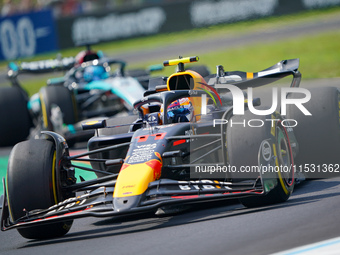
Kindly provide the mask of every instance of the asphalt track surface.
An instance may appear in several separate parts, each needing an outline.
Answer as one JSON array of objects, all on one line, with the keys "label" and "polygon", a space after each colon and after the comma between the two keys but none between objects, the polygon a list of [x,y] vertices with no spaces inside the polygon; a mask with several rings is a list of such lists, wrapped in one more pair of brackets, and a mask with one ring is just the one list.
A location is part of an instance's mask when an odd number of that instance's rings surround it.
[{"label": "asphalt track surface", "polygon": [[[171,216],[159,217],[152,214],[132,217],[104,218],[87,218],[75,220],[70,232],[64,237],[50,240],[34,241],[22,238],[16,230],[0,232],[0,254],[36,254],[47,254],[51,255],[56,254],[146,254],[150,255],[169,254],[269,254],[286,250],[304,245],[311,244],[340,236],[340,223],[339,219],[340,203],[340,177],[336,178],[306,181],[296,187],[294,193],[287,202],[276,205],[252,209],[248,209],[239,204],[237,200],[232,200],[218,204],[206,204],[183,213]],[[327,79],[306,82],[302,82],[301,86],[306,87],[322,85],[336,86],[340,85],[339,79]],[[260,93],[265,105],[271,90],[260,88],[253,94]],[[8,154],[10,147],[2,150],[2,155]]]},{"label": "asphalt track surface", "polygon": [[285,203],[277,205],[253,209],[246,209],[241,204],[227,202],[222,206],[214,207],[208,204],[201,208],[174,216],[161,217],[147,216],[140,218],[134,217],[110,219],[87,218],[76,220],[69,234],[62,238],[43,241],[31,241],[23,239],[15,230],[0,233],[0,254],[45,254],[141,254],[156,255],[167,254],[269,254],[298,246],[340,236],[340,226],[338,213],[340,209],[340,178],[336,179],[318,180],[306,182],[295,189],[293,196]]},{"label": "asphalt track surface", "polygon": [[[254,209],[248,209],[233,200],[219,205],[213,204],[205,204],[198,208],[174,216],[156,217],[152,215],[144,215],[140,217],[98,218],[87,218],[75,220],[74,224],[70,232],[64,237],[50,240],[36,241],[24,239],[14,230],[0,233],[0,254],[33,254],[37,255],[46,254],[138,254],[233,254],[270,254],[300,246],[317,242],[340,236],[340,223],[339,219],[340,203],[340,177],[331,179],[322,179],[304,182],[296,188],[292,196],[286,203]],[[302,85],[339,85],[339,79],[321,80],[307,83],[302,81]],[[5,155],[9,152],[9,148],[0,151],[0,155]],[[325,27],[319,31],[325,31]]]}]

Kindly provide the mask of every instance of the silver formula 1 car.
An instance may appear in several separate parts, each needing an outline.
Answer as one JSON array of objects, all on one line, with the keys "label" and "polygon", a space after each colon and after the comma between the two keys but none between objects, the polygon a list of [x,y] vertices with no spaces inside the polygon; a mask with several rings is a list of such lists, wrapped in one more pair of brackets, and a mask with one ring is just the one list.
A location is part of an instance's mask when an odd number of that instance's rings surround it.
[{"label": "silver formula 1 car", "polygon": [[[64,136],[70,144],[79,141],[88,140],[94,133],[90,131],[85,132],[81,128],[80,121],[92,118],[111,117],[115,115],[124,113],[128,115],[132,114],[134,102],[143,96],[145,89],[142,84],[148,81],[152,67],[146,70],[138,69],[126,70],[126,63],[118,59],[108,58],[89,49],[86,51],[82,51],[75,57],[29,62],[16,63],[12,62],[9,64],[8,77],[12,86],[0,89],[0,117],[5,120],[0,127],[0,146],[10,146],[27,138],[32,137],[44,130],[54,131]],[[47,80],[47,86],[42,87],[39,92],[29,97],[19,81],[18,76],[25,74],[33,75],[57,72],[66,71],[64,76]]]}]

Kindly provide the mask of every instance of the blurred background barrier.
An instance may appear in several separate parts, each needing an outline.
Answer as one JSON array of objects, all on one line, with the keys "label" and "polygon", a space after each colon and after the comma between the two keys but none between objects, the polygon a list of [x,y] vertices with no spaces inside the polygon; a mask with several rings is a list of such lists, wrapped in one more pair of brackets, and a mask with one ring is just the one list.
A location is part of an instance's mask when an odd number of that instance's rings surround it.
[{"label": "blurred background barrier", "polygon": [[57,44],[57,38],[54,19],[51,10],[44,10],[42,11],[35,11],[25,14],[20,14],[9,16],[11,17],[0,18],[0,60],[8,59],[16,59],[22,57],[32,56],[41,53],[53,51],[58,49]]},{"label": "blurred background barrier", "polygon": [[[45,1],[45,6],[43,0],[35,1],[24,0],[23,2],[29,2],[34,3],[21,12],[29,12],[25,14],[18,14],[13,16],[14,11],[11,11],[9,4],[12,0],[4,0],[1,11],[3,18],[0,19],[0,31],[1,35],[0,46],[0,60],[16,59],[21,57],[30,56],[43,52],[69,48],[80,45],[111,41],[122,39],[132,38],[161,33],[168,33],[225,23],[231,23],[239,21],[253,20],[258,18],[291,14],[305,10],[325,8],[340,5],[340,0],[222,0],[216,1],[202,0],[198,1],[152,0],[129,0],[125,1],[117,0],[80,1],[72,0]],[[38,9],[46,11],[35,11]]]},{"label": "blurred background barrier", "polygon": [[250,20],[263,17],[284,15],[310,9],[323,8],[331,6],[340,5],[340,0],[237,0],[224,0],[216,1],[204,0],[202,1],[175,1],[170,3],[167,1],[154,1],[161,3],[157,5],[130,9],[123,8],[110,11],[72,17],[57,19],[57,23],[59,39],[59,45],[61,49],[67,48],[86,43],[99,42],[117,40],[124,38],[130,38],[159,33],[167,33],[202,27],[224,23],[231,23],[239,21]]}]

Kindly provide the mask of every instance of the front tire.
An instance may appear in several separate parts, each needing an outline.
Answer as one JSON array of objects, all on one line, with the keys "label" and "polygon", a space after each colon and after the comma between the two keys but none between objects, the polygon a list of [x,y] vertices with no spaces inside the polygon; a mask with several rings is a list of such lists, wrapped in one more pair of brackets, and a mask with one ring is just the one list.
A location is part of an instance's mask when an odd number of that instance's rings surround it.
[{"label": "front tire", "polygon": [[[28,140],[15,145],[10,155],[7,174],[7,197],[10,213],[11,220],[14,221],[25,215],[25,211],[30,211],[38,209],[45,209],[65,199],[60,193],[56,176],[58,169],[55,168],[56,152],[53,143],[47,140]],[[18,232],[24,237],[30,239],[43,239],[59,237],[65,235],[70,229],[73,221],[68,221],[18,229]]]}]

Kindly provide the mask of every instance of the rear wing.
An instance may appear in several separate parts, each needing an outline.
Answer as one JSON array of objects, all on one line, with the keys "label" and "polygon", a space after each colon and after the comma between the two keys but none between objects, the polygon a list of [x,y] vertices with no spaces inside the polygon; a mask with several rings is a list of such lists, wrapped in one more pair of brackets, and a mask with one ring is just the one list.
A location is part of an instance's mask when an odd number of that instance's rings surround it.
[{"label": "rear wing", "polygon": [[[205,78],[208,84],[213,86],[217,84],[232,84],[236,85],[242,89],[249,87],[257,87],[265,85],[271,83],[276,80],[283,78],[289,75],[293,75],[293,80],[290,87],[298,87],[300,83],[301,78],[301,74],[298,70],[299,64],[299,59],[290,59],[288,60],[283,60],[272,66],[268,68],[261,71],[255,73],[238,71],[225,72],[222,65],[217,66],[217,74],[206,77]],[[269,78],[271,79],[264,79]]]},{"label": "rear wing", "polygon": [[[245,89],[249,87],[257,87],[269,84],[275,81],[283,78],[290,75],[293,75],[293,79],[290,86],[293,87],[299,87],[301,79],[301,74],[298,69],[299,67],[299,59],[291,59],[287,60],[283,60],[272,66],[268,68],[258,72],[252,73],[253,72],[233,71],[229,71],[225,72],[223,66],[221,65],[216,66],[217,70],[217,74],[211,74],[203,78],[209,86],[215,87],[219,84],[233,84],[237,86],[241,89]],[[151,94],[166,90],[167,77],[158,77],[149,79],[148,89],[145,95]],[[176,64],[179,60],[176,60]]]},{"label": "rear wing", "polygon": [[73,57],[66,57],[64,58],[59,58],[46,60],[27,62],[19,62],[21,63],[10,62],[8,65],[8,70],[7,74],[8,78],[13,78],[17,76],[18,74],[27,73],[46,73],[58,71],[63,71],[68,70],[74,66],[75,62],[75,58]]}]

